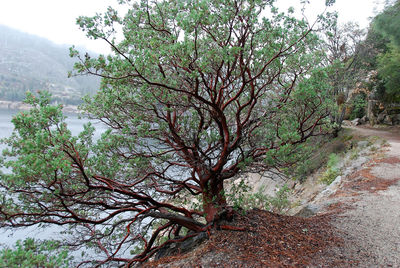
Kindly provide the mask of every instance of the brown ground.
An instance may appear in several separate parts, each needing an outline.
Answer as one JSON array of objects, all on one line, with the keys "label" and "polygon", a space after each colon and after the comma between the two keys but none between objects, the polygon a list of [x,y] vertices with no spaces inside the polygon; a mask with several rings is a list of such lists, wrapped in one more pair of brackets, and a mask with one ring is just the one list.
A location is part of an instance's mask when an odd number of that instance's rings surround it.
[{"label": "brown ground", "polygon": [[143,267],[307,267],[315,256],[319,254],[321,250],[341,244],[334,230],[329,223],[329,216],[319,216],[306,219],[306,218],[283,216],[260,210],[247,211],[246,215],[237,214],[231,225],[237,227],[244,228],[244,231],[228,231],[222,230],[212,232],[209,239],[199,247],[189,253],[172,257],[164,258],[158,261],[147,264]]},{"label": "brown ground", "polygon": [[400,128],[394,128],[379,130],[363,127],[352,128],[358,135],[371,136],[377,136],[387,140],[388,144],[369,157],[369,161],[346,175],[342,180],[338,189],[322,201],[329,204],[315,216],[306,218],[283,216],[259,210],[252,210],[245,215],[237,214],[234,221],[230,224],[244,229],[244,231],[213,231],[209,239],[196,249],[186,254],[164,258],[158,261],[145,264],[144,267],[400,267],[400,132]]}]

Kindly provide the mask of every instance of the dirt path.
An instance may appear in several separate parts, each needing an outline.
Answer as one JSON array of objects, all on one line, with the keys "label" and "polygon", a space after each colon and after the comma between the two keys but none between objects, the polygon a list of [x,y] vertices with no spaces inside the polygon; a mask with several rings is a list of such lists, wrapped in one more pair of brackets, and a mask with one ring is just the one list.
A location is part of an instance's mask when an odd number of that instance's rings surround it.
[{"label": "dirt path", "polygon": [[335,259],[338,266],[347,267],[400,267],[400,128],[393,128],[386,130],[380,130],[363,127],[352,127],[356,134],[362,136],[377,136],[387,141],[385,148],[374,155],[360,167],[344,176],[337,191],[329,197],[330,201],[330,208],[334,210],[333,223],[343,239],[341,246],[334,249],[326,258]]}]

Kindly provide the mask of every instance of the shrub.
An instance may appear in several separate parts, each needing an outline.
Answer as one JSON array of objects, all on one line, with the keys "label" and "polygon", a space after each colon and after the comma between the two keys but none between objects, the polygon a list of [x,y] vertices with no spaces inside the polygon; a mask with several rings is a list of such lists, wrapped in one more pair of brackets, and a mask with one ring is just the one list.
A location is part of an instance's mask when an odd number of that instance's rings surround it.
[{"label": "shrub", "polygon": [[360,118],[364,116],[365,115],[365,111],[367,104],[366,98],[366,94],[364,93],[360,93],[353,99],[352,106],[352,111],[350,115],[350,120],[352,120],[356,118]]},{"label": "shrub", "polygon": [[329,185],[334,181],[336,177],[340,175],[340,171],[338,169],[334,168],[328,168],[323,175],[321,179],[322,182],[328,185]]},{"label": "shrub", "polygon": [[0,251],[0,267],[14,268],[19,267],[29,268],[32,267],[39,267],[54,268],[63,267],[68,268],[72,259],[68,254],[67,249],[60,247],[59,241],[44,241],[40,242],[28,237],[25,241],[18,240],[14,249],[7,248]]},{"label": "shrub", "polygon": [[339,156],[336,154],[330,154],[329,157],[327,164],[327,169],[322,176],[321,181],[322,182],[328,185],[329,185],[334,181],[336,177],[340,175],[340,171],[338,167],[337,169],[337,165],[339,162]]},{"label": "shrub", "polygon": [[232,203],[234,209],[246,211],[255,208],[262,209],[273,212],[278,213],[282,213],[286,208],[290,207],[290,202],[288,198],[290,191],[289,187],[285,185],[277,191],[274,197],[265,194],[265,187],[263,186],[255,193],[249,193],[250,187],[242,179],[239,184],[234,184],[230,189],[227,195],[228,200]]}]

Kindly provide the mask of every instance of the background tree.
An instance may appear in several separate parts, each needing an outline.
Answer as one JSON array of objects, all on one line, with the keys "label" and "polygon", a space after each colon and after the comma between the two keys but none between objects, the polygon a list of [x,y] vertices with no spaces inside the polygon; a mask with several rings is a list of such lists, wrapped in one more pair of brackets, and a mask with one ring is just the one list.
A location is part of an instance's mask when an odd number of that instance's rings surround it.
[{"label": "background tree", "polygon": [[400,19],[400,1],[396,0],[394,1],[388,1],[387,5],[384,10],[373,19],[373,25],[374,29],[381,33],[385,37],[391,40],[395,46],[400,47],[400,31],[399,27]]},{"label": "background tree", "polygon": [[[131,263],[145,260],[165,244],[189,237],[216,226],[220,220],[230,218],[232,212],[226,199],[224,183],[245,170],[259,171],[289,166],[301,156],[302,144],[311,137],[329,132],[328,114],[332,104],[325,84],[326,72],[319,68],[323,51],[318,50],[320,40],[306,20],[298,20],[290,14],[279,13],[271,1],[186,1],[138,2],[119,1],[131,7],[123,18],[111,7],[102,15],[78,18],[78,22],[89,38],[102,39],[112,47],[113,55],[94,58],[71,49],[71,54],[80,60],[75,67],[79,74],[91,74],[103,77],[101,89],[95,97],[87,99],[83,108],[89,116],[108,125],[110,129],[96,142],[92,141],[93,127],[88,124],[80,135],[73,137],[67,128],[60,107],[49,106],[49,96],[41,92],[37,98],[29,94],[27,101],[34,106],[30,111],[19,114],[13,120],[15,130],[12,136],[4,141],[12,148],[4,154],[13,158],[4,165],[12,168],[13,173],[1,176],[2,200],[0,209],[2,225],[16,227],[45,223],[71,226],[78,234],[71,245],[95,245],[104,255],[104,262]],[[179,202],[184,195],[201,196],[201,207],[196,209]],[[115,30],[122,25],[123,39],[119,42],[114,36]],[[139,253],[129,251],[140,245],[142,249]],[[319,16],[319,22],[324,20],[329,17]]]},{"label": "background tree", "polygon": [[369,88],[375,99],[379,100],[386,105],[398,102],[399,90],[398,82],[400,78],[400,71],[397,59],[399,58],[400,33],[399,28],[400,18],[399,14],[400,8],[400,1],[390,1],[382,12],[373,19],[369,28],[367,38],[361,43],[359,47],[362,64],[361,68],[369,72],[370,76]]},{"label": "background tree", "polygon": [[358,83],[363,80],[367,73],[361,68],[361,60],[360,56],[361,52],[360,45],[363,40],[365,35],[364,31],[360,29],[358,25],[350,22],[340,26],[335,22],[330,30],[326,31],[325,40],[321,45],[326,49],[326,57],[324,63],[327,69],[328,77],[327,83],[330,83],[332,96],[336,101],[338,106],[338,110],[332,110],[332,120],[335,124],[335,128],[334,135],[337,135],[341,128],[342,122],[344,118],[346,110],[349,100],[350,92],[356,88]]},{"label": "background tree", "polygon": [[386,43],[387,49],[385,52],[379,54],[377,58],[378,68],[378,75],[380,82],[383,86],[379,87],[380,95],[384,102],[388,103],[399,102],[400,100],[400,66],[399,62],[400,56],[400,1],[394,1],[385,8],[383,12],[379,14],[374,18],[372,28],[389,41]]}]

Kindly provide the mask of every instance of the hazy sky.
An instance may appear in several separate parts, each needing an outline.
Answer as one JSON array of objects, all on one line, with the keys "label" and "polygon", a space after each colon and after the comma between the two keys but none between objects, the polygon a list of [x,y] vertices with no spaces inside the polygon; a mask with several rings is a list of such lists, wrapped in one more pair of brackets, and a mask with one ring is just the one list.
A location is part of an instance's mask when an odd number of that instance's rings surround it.
[{"label": "hazy sky", "polygon": [[[81,32],[75,23],[77,17],[81,15],[91,16],[98,12],[103,12],[107,6],[116,6],[116,0],[0,0],[0,24],[1,24],[49,39],[59,44],[72,44],[86,47],[88,49],[99,52],[105,51],[105,45],[100,41],[91,41],[86,38],[83,32]],[[337,0],[334,9],[338,10],[339,14],[339,18],[341,22],[352,21],[356,21],[363,27],[368,26],[368,18],[374,15],[374,7],[382,8],[380,4],[384,0]],[[325,0],[310,0],[312,6],[308,8],[311,15],[320,12]],[[285,7],[298,4],[298,0],[278,0],[278,7]]]}]

